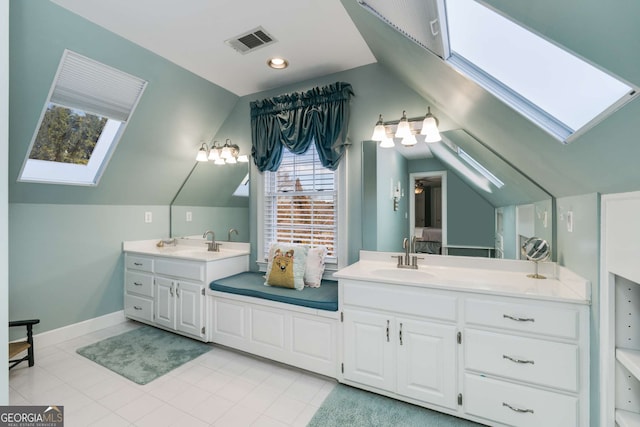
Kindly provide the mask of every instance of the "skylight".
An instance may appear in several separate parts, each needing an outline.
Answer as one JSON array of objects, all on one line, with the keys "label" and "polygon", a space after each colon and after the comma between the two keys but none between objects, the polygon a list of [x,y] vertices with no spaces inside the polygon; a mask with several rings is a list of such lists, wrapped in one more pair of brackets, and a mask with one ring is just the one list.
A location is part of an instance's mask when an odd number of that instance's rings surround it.
[{"label": "skylight", "polygon": [[19,181],[76,185],[96,186],[148,82],[65,49],[62,57],[46,103],[19,176]]},{"label": "skylight", "polygon": [[474,0],[447,0],[446,7],[450,53],[448,62],[561,141],[567,143],[630,100],[636,93],[635,88],[528,30]]}]

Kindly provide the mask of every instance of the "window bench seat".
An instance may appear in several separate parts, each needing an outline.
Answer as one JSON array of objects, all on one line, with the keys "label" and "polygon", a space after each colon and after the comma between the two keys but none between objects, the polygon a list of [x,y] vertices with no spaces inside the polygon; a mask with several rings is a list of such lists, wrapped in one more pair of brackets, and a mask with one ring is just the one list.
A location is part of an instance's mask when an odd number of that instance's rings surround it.
[{"label": "window bench seat", "polygon": [[338,369],[337,351],[338,328],[340,320],[338,310],[338,290],[337,281],[323,281],[320,288],[307,288],[300,290],[264,286],[264,273],[256,272],[244,272],[211,282],[207,294],[210,317],[207,321],[212,342],[321,374],[336,378]]},{"label": "window bench seat", "polygon": [[239,274],[225,278],[213,281],[209,286],[211,290],[216,291],[248,296],[321,310],[334,311],[338,311],[338,286],[337,281],[322,280],[320,288],[312,288],[306,287],[301,291],[285,288],[265,286],[265,282],[264,273],[250,272],[244,272]]}]

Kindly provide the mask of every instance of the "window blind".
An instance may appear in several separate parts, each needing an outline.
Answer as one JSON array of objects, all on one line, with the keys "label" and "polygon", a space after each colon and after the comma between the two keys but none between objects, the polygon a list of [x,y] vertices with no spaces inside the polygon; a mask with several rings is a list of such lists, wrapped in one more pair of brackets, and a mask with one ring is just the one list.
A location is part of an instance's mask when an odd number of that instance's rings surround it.
[{"label": "window blind", "polygon": [[322,166],[313,142],[305,154],[295,155],[284,149],[281,165],[277,172],[265,172],[264,201],[264,254],[268,253],[269,247],[273,242],[310,245],[310,247],[324,245],[328,248],[327,262],[337,262],[337,194],[336,173]]},{"label": "window blind", "polygon": [[67,50],[63,56],[50,100],[52,103],[94,114],[123,122],[127,121],[146,86],[147,82],[141,79],[78,54]]}]

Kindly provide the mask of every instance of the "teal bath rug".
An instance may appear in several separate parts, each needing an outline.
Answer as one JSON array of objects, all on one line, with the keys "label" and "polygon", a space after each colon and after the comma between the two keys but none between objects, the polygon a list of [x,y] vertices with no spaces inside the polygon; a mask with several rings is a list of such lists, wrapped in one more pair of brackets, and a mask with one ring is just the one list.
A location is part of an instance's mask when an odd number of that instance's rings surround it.
[{"label": "teal bath rug", "polygon": [[398,427],[480,427],[480,424],[458,418],[365,391],[340,384],[338,384],[325,400],[310,422],[307,427]]},{"label": "teal bath rug", "polygon": [[212,347],[204,343],[153,327],[143,326],[141,327],[78,349],[77,353],[125,377],[138,384],[144,385],[189,361],[209,351]]}]

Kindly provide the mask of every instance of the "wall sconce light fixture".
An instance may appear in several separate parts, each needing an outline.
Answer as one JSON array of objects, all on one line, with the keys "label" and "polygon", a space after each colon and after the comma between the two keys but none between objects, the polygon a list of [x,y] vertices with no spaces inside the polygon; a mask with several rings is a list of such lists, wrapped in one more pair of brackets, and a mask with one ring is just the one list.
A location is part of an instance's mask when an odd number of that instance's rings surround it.
[{"label": "wall sconce light fixture", "polygon": [[[408,118],[404,110],[401,119],[393,121],[383,121],[382,115],[379,115],[379,119],[375,126],[371,139],[380,142],[380,147],[385,148],[391,148],[395,146],[393,138],[401,139],[401,143],[406,146],[412,146],[418,143],[416,136],[417,134],[425,136],[425,142],[429,143],[441,141],[440,133],[438,128],[439,122],[437,118],[433,115],[428,106],[428,111],[426,115],[422,117]],[[421,127],[413,124],[422,122]]]},{"label": "wall sconce light fixture", "polygon": [[226,139],[225,145],[218,145],[218,141],[213,141],[210,149],[206,143],[203,143],[196,156],[196,160],[201,162],[212,161],[217,165],[244,163],[248,162],[248,155],[240,155],[240,150],[238,145],[232,144],[230,139]]}]

